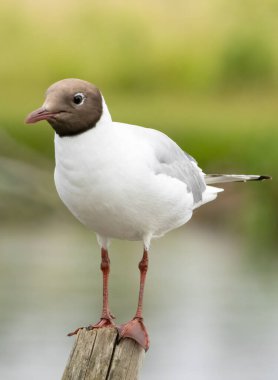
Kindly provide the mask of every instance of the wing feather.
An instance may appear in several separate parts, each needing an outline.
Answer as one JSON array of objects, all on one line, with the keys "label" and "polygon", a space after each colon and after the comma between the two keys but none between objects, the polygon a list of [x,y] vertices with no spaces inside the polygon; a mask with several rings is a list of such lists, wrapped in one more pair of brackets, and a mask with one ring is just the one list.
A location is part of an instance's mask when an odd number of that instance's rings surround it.
[{"label": "wing feather", "polygon": [[163,133],[156,130],[148,129],[148,138],[152,145],[156,156],[156,161],[155,170],[157,174],[164,174],[178,179],[186,184],[188,192],[191,192],[195,203],[202,201],[202,196],[206,188],[204,177],[204,172],[199,168],[195,159],[181,149],[176,143]]}]

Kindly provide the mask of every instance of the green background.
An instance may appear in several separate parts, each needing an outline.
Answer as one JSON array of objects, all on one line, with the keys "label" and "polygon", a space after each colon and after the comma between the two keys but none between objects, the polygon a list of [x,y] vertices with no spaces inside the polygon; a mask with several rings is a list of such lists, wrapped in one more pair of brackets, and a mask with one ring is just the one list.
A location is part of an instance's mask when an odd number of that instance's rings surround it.
[{"label": "green background", "polygon": [[[245,201],[235,219],[251,238],[256,236],[256,243],[270,246],[277,236],[277,182],[275,177],[278,157],[277,150],[277,103],[278,83],[277,22],[278,4],[274,1],[244,1],[185,2],[176,0],[172,3],[164,1],[132,3],[109,1],[58,2],[15,1],[1,5],[1,59],[0,63],[1,105],[0,118],[1,138],[0,147],[2,156],[27,161],[36,166],[34,159],[20,150],[26,147],[46,159],[53,160],[53,130],[42,125],[27,126],[22,123],[26,114],[42,104],[45,90],[52,82],[67,77],[79,77],[95,83],[102,91],[108,104],[114,120],[160,129],[178,142],[183,148],[196,158],[205,172],[214,172],[267,174],[273,176],[272,183],[240,185],[233,187],[234,192],[243,194]],[[11,217],[10,208],[0,205],[6,219]],[[11,137],[18,143],[19,149],[8,145]]]}]

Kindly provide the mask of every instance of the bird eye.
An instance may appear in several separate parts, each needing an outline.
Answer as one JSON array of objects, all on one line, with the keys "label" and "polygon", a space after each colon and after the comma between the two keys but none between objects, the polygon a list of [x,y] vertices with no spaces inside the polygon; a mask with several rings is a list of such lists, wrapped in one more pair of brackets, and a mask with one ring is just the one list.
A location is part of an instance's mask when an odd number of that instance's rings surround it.
[{"label": "bird eye", "polygon": [[77,105],[79,105],[83,104],[85,99],[85,95],[82,93],[76,93],[73,98],[73,102]]}]

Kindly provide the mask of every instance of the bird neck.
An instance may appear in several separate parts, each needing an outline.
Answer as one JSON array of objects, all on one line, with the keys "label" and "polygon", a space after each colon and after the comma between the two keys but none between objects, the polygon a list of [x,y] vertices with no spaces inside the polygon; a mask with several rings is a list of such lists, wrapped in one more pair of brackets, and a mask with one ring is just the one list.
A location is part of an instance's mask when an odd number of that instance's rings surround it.
[{"label": "bird neck", "polygon": [[99,120],[96,124],[96,127],[100,126],[102,124],[106,124],[106,125],[111,123],[112,121],[112,119],[109,111],[105,101],[102,95],[102,114]]}]

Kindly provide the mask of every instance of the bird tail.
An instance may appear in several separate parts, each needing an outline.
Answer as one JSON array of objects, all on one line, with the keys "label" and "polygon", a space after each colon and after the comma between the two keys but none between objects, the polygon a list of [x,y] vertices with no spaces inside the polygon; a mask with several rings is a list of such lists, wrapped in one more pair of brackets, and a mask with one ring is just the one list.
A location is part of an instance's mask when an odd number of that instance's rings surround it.
[{"label": "bird tail", "polygon": [[260,175],[242,175],[222,174],[206,174],[205,177],[205,181],[207,185],[218,183],[238,182],[255,181],[260,181],[270,179],[272,178],[270,176]]}]

